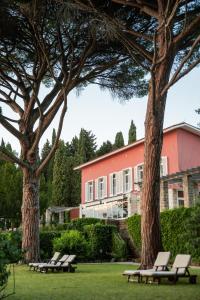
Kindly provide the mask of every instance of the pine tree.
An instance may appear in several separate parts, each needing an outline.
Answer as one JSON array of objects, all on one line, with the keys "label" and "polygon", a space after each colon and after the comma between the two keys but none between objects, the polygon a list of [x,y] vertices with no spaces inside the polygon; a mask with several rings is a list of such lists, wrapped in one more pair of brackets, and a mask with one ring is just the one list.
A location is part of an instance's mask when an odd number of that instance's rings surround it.
[{"label": "pine tree", "polygon": [[115,141],[113,147],[114,151],[116,149],[118,149],[124,146],[124,140],[122,132],[117,132],[116,136],[115,137]]},{"label": "pine tree", "polygon": [[103,143],[100,147],[96,152],[96,156],[98,157],[110,152],[113,150],[113,146],[111,142],[107,140],[108,141],[104,142]]},{"label": "pine tree", "polygon": [[79,139],[78,152],[81,158],[83,163],[87,162],[95,157],[96,145],[96,138],[94,134],[90,131],[88,131],[82,128],[80,132]]},{"label": "pine tree", "polygon": [[128,144],[130,144],[136,141],[136,127],[132,119],[131,124],[129,129],[128,138]]},{"label": "pine tree", "polygon": [[68,197],[69,193],[69,186],[68,182],[70,179],[68,175],[69,162],[67,159],[66,147],[63,141],[61,141],[60,140],[58,149],[56,151],[55,155],[53,172],[52,193],[52,202],[51,204],[58,206],[67,206],[67,203],[66,198]]}]

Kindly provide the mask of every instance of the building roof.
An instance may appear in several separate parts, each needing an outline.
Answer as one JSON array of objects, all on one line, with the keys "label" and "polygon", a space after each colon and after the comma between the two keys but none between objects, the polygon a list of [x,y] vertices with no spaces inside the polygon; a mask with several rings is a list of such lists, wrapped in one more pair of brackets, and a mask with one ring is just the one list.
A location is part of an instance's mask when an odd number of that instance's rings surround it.
[{"label": "building roof", "polygon": [[[116,154],[127,150],[128,149],[132,148],[142,143],[144,143],[144,138],[142,138],[133,143],[116,150],[113,151],[101,156],[90,161],[80,165],[74,168],[74,170],[80,170],[86,167],[102,160],[108,157],[110,157]],[[199,136],[200,136],[200,129],[187,123],[183,122],[171,126],[164,129],[163,132],[164,134],[172,131],[178,129],[183,129]]]}]

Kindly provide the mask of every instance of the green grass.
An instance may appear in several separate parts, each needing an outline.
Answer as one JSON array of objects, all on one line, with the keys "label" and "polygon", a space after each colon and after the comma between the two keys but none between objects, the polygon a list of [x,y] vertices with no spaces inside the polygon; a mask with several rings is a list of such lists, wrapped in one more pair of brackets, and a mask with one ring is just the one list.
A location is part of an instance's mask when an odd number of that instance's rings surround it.
[{"label": "green grass", "polygon": [[[16,294],[9,297],[8,300],[84,300],[135,300],[143,300],[152,299],[156,300],[160,299],[165,300],[189,300],[200,300],[200,283],[193,285],[188,283],[188,279],[181,279],[176,285],[170,284],[166,281],[160,285],[154,284],[149,284],[127,283],[127,280],[121,275],[123,270],[133,268],[131,265],[112,264],[78,264],[77,269],[75,273],[52,273],[50,272],[46,274],[30,271],[29,271],[27,266],[15,266],[16,280]],[[12,276],[10,276],[7,293],[12,291]],[[198,281],[200,281],[200,269],[196,270],[192,270],[191,272],[198,275]]]}]

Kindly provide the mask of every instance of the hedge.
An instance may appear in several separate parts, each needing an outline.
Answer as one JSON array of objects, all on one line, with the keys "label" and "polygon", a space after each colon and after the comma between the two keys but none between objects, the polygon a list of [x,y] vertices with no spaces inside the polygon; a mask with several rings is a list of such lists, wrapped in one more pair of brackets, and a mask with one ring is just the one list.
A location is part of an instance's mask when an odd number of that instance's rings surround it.
[{"label": "hedge", "polygon": [[41,259],[49,259],[53,254],[53,240],[60,237],[62,232],[56,231],[41,231],[40,234],[40,251]]},{"label": "hedge", "polygon": [[68,230],[75,230],[84,231],[84,227],[85,225],[100,224],[104,224],[105,222],[105,221],[100,219],[94,218],[82,218],[78,219],[75,219],[68,223],[63,224],[63,229]]},{"label": "hedge", "polygon": [[[172,258],[178,253],[187,253],[186,242],[187,242],[186,238],[184,234],[186,230],[186,225],[189,221],[192,212],[196,208],[176,208],[178,209],[167,210],[160,213],[161,227],[162,241],[164,250],[171,252]],[[141,219],[141,215],[135,215],[127,219],[128,230],[133,239],[135,247],[139,252],[141,248],[141,224],[140,226]],[[189,253],[192,255],[193,257],[193,253]]]},{"label": "hedge", "polygon": [[88,243],[88,254],[87,252],[88,259],[94,259],[92,260],[101,259],[110,259],[112,255],[112,251],[113,241],[112,242],[113,237],[113,233],[116,229],[116,227],[112,225],[94,224],[90,224],[92,225],[85,225],[84,228],[85,236]]}]

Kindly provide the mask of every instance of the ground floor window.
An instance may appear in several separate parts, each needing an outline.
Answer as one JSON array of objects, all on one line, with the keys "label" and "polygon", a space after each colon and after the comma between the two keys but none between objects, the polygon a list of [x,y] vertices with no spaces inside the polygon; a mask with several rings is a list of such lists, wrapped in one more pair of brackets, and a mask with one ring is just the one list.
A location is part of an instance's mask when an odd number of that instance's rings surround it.
[{"label": "ground floor window", "polygon": [[120,219],[127,218],[128,216],[128,202],[123,200],[124,201],[116,201],[108,203],[100,204],[95,206],[89,207],[83,207],[82,210],[82,217],[93,217],[103,219]]}]

